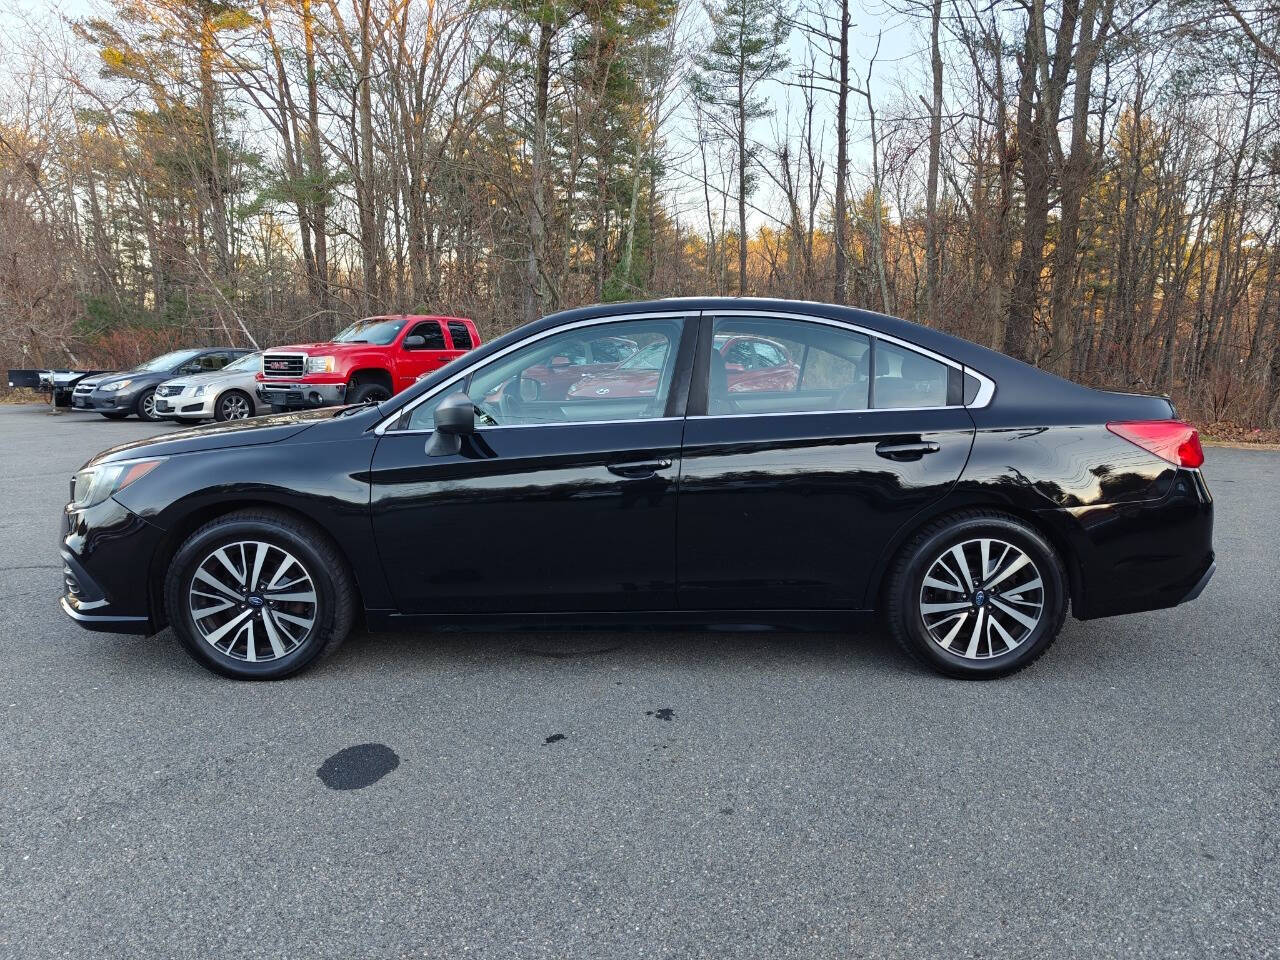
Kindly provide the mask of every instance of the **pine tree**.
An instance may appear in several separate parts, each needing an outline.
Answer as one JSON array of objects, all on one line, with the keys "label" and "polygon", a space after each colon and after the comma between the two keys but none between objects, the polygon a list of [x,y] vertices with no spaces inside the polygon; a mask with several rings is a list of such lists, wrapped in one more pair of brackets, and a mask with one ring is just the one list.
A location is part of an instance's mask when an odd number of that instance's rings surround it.
[{"label": "pine tree", "polygon": [[781,5],[767,0],[703,0],[713,34],[709,46],[694,58],[691,88],[693,95],[702,103],[722,134],[734,142],[737,149],[739,295],[745,295],[747,249],[746,204],[756,181],[751,169],[755,161],[756,146],[747,140],[752,122],[772,115],[772,107],[757,92],[760,84],[787,66],[788,60],[783,49],[789,30]]}]

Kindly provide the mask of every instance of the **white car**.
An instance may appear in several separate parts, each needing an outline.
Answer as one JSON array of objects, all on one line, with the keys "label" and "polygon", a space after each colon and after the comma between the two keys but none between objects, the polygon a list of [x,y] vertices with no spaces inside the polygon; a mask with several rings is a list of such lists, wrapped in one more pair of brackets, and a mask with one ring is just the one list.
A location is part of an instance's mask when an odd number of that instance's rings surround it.
[{"label": "white car", "polygon": [[222,421],[243,419],[270,411],[256,399],[256,375],[262,370],[262,352],[247,354],[219,370],[185,376],[166,381],[157,387],[155,395],[155,411],[157,416],[173,420],[191,422],[210,419]]}]

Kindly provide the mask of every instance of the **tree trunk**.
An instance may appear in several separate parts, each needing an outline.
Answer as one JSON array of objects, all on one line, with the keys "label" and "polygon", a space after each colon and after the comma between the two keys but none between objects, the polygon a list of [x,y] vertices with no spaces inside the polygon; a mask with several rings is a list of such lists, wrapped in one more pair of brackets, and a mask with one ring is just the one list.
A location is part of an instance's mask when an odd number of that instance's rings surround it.
[{"label": "tree trunk", "polygon": [[545,147],[549,93],[551,52],[555,26],[545,17],[539,21],[535,65],[534,88],[534,112],[531,151],[531,193],[529,209],[529,248],[526,268],[525,321],[532,320],[542,315],[546,294],[543,274],[545,246]]},{"label": "tree trunk", "polygon": [[847,196],[848,142],[849,50],[849,34],[851,22],[848,0],[841,0],[838,66],[837,112],[836,123],[837,152],[835,182],[834,237],[834,262],[835,278],[833,299],[836,304],[848,303],[848,273],[847,240],[848,203]]},{"label": "tree trunk", "polygon": [[930,107],[930,127],[928,157],[926,205],[926,304],[928,325],[936,328],[939,324],[938,292],[940,251],[939,247],[938,200],[943,82],[943,67],[939,43],[939,34],[942,5],[942,0],[933,0],[931,22],[932,97]]}]

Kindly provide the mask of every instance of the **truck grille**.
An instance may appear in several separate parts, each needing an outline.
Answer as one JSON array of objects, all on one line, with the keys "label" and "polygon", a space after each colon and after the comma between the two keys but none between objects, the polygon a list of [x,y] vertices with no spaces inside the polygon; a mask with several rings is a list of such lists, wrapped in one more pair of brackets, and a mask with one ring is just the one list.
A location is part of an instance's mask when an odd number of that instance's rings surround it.
[{"label": "truck grille", "polygon": [[266,353],[263,358],[263,373],[268,377],[302,377],[305,373],[306,356],[302,354]]}]

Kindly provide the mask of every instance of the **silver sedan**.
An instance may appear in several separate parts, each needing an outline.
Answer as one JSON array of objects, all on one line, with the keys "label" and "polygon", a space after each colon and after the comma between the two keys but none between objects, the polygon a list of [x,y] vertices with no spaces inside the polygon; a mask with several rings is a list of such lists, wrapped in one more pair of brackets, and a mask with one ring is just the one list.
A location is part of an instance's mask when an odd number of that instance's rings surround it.
[{"label": "silver sedan", "polygon": [[269,411],[256,398],[256,374],[261,371],[262,353],[256,352],[244,356],[220,370],[180,377],[165,382],[157,388],[155,396],[155,409],[157,416],[174,420],[192,422],[209,419],[220,421],[243,419]]}]

